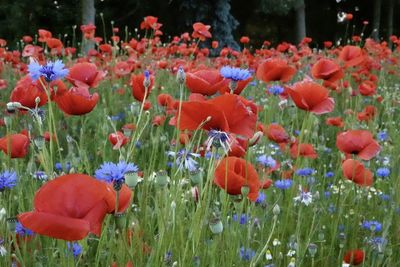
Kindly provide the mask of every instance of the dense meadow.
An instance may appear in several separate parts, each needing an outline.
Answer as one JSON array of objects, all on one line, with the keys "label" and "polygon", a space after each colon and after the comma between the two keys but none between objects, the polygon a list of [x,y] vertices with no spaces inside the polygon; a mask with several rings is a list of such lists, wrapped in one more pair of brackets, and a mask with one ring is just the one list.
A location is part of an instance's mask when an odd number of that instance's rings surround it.
[{"label": "dense meadow", "polygon": [[218,42],[212,40],[212,28],[197,22],[190,31],[164,42],[158,18],[148,16],[131,35],[113,27],[113,36],[96,35],[103,32],[91,24],[80,27],[83,38],[81,43],[66,41],[41,28],[35,37],[23,36],[17,50],[8,50],[6,41],[0,39],[1,126],[0,131],[0,266],[290,266],[400,266],[400,211],[399,154],[399,79],[400,39],[392,35],[390,44],[352,35],[340,44],[327,41],[321,49],[310,48],[311,38],[305,38],[298,46],[283,42],[273,47],[267,40],[261,48],[250,48],[248,36],[241,37],[242,51],[218,47]]}]

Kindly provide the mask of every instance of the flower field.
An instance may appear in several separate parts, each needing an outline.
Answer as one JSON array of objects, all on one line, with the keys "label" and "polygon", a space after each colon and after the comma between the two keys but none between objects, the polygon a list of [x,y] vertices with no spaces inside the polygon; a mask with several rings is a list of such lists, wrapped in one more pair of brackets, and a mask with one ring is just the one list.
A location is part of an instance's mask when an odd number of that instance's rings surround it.
[{"label": "flower field", "polygon": [[400,202],[399,161],[400,71],[400,39],[391,36],[392,45],[359,36],[350,36],[347,42],[338,44],[326,41],[323,47],[311,48],[311,38],[305,38],[298,46],[284,42],[273,46],[267,40],[260,48],[250,48],[248,36],[241,37],[241,51],[218,47],[218,42],[212,40],[212,27],[198,22],[187,32],[164,41],[158,19],[149,15],[140,23],[140,29],[131,36],[114,28],[112,37],[98,37],[95,25],[81,25],[82,42],[72,44],[41,28],[36,37],[22,36],[19,50],[8,49],[6,41],[0,38],[0,80],[2,116],[0,122],[0,266],[277,266],[400,266]]}]

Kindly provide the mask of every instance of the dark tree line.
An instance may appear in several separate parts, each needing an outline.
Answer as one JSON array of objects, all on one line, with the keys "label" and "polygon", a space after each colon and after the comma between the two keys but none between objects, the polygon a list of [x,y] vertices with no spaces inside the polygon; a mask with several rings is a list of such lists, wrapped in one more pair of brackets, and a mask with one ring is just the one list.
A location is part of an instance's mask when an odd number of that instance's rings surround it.
[{"label": "dark tree line", "polygon": [[[400,0],[329,0],[222,0],[151,0],[147,1],[139,0],[118,1],[114,0],[59,0],[55,1],[43,0],[20,0],[16,1],[0,0],[0,38],[8,40],[11,47],[15,47],[19,39],[24,35],[34,36],[40,27],[52,31],[55,36],[61,38],[71,45],[73,41],[81,39],[81,33],[78,27],[82,24],[95,23],[97,27],[97,34],[102,36],[104,31],[109,36],[112,26],[121,28],[119,35],[123,38],[128,31],[129,38],[135,35],[134,29],[138,27],[144,16],[149,15],[157,16],[163,25],[164,39],[168,41],[170,37],[186,31],[192,31],[191,26],[194,22],[199,21],[212,26],[213,39],[219,41],[221,46],[229,46],[235,48],[239,48],[237,41],[243,34],[250,37],[252,45],[259,46],[265,39],[275,43],[282,41],[298,42],[306,36],[312,37],[314,45],[319,45],[326,40],[333,40],[348,38],[352,34],[360,35],[363,28],[365,28],[364,36],[370,36],[376,39],[387,40],[391,34],[399,35],[400,25],[399,15]],[[338,23],[337,19],[340,12],[353,13],[353,21]],[[368,26],[363,25],[363,21],[369,21]],[[74,31],[77,36],[74,40]]]}]

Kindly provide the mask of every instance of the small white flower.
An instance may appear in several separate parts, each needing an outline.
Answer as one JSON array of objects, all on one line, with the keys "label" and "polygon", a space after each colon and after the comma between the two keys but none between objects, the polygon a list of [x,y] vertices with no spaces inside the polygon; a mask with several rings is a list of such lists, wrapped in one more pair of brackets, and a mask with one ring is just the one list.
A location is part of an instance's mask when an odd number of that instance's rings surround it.
[{"label": "small white flower", "polygon": [[273,245],[274,246],[278,246],[282,243],[277,239],[275,238],[272,243]]},{"label": "small white flower", "polygon": [[0,211],[0,221],[4,219],[6,214],[6,212],[5,208],[2,208]]},{"label": "small white flower", "polygon": [[267,250],[265,258],[267,258],[265,259],[269,261],[273,259],[272,254],[270,250]]},{"label": "small white flower", "polygon": [[295,203],[296,202],[299,202],[305,204],[307,206],[312,203],[313,197],[311,193],[312,192],[303,191],[301,187],[300,186],[299,191],[300,191],[298,196],[294,198]]},{"label": "small white flower", "polygon": [[295,255],[296,253],[296,251],[291,249],[290,249],[287,254],[288,257],[291,257]]},{"label": "small white flower", "polygon": [[2,257],[6,255],[7,253],[7,251],[4,246],[0,246],[0,256],[2,256]]}]

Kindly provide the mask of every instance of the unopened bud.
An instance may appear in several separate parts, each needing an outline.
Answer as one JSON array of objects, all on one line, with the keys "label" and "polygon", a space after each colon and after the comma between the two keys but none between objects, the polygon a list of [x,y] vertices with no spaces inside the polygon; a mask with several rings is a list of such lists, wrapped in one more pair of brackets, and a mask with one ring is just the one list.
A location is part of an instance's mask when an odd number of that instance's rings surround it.
[{"label": "unopened bud", "polygon": [[40,101],[41,101],[40,97],[36,97],[35,100],[35,104],[38,105],[39,105]]},{"label": "unopened bud", "polygon": [[249,146],[253,146],[258,143],[258,142],[261,138],[263,136],[263,132],[259,131],[257,131],[249,141]]},{"label": "unopened bud", "polygon": [[186,79],[186,75],[183,68],[181,67],[183,66],[180,66],[177,73],[177,79],[180,84],[183,84],[184,83]]},{"label": "unopened bud", "polygon": [[273,214],[277,216],[278,215],[279,215],[281,210],[280,209],[279,205],[277,203],[273,208],[272,213],[273,211]]}]

